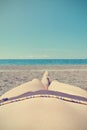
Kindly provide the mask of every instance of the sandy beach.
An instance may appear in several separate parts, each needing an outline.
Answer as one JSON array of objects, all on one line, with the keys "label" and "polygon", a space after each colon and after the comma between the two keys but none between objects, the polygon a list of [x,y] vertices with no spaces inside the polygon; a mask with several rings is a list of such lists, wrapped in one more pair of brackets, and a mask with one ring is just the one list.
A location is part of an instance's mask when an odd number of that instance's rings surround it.
[{"label": "sandy beach", "polygon": [[0,66],[0,95],[4,94],[7,91],[19,85],[21,85],[21,84],[31,80],[34,78],[36,78],[41,79],[42,75],[46,69],[47,70],[48,70],[51,81],[52,80],[56,79],[57,80],[61,82],[65,83],[79,87],[83,88],[83,89],[87,90],[87,65],[66,65],[66,66],[64,65],[60,66],[62,65],[53,66],[55,65],[50,66],[52,65],[45,65],[41,66]]}]

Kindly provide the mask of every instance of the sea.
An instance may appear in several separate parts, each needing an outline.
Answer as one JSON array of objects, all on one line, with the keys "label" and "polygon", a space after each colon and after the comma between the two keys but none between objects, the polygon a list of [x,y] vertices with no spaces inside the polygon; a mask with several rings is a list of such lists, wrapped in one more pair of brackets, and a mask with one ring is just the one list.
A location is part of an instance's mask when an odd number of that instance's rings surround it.
[{"label": "sea", "polygon": [[87,59],[0,59],[0,66],[4,65],[2,66],[7,66],[14,65],[21,66],[24,65],[22,66],[27,65],[25,66],[32,65],[87,65]]}]

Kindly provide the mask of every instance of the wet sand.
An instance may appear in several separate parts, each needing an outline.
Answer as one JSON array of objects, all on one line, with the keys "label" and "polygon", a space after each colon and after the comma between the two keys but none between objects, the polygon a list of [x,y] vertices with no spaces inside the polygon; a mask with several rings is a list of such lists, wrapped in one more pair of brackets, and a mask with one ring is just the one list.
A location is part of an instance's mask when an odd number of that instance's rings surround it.
[{"label": "wet sand", "polygon": [[4,94],[7,91],[19,85],[21,85],[21,84],[31,80],[34,78],[35,78],[41,79],[42,78],[42,74],[43,74],[45,70],[48,70],[51,81],[52,80],[56,79],[57,80],[61,82],[65,83],[79,87],[80,87],[86,90],[87,92],[87,65],[65,65],[67,66],[63,65],[62,66],[58,65],[56,66],[50,65],[42,65],[44,66],[40,65],[42,66],[0,66],[0,95]]}]

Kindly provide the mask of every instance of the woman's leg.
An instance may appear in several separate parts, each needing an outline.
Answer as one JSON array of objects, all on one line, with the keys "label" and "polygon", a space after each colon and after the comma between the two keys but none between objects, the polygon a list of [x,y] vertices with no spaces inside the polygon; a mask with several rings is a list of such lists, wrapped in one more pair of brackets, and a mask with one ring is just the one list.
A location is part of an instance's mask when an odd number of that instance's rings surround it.
[{"label": "woman's leg", "polygon": [[60,82],[59,82],[56,80],[52,81],[52,82],[49,87],[48,89],[50,90],[64,92],[62,93],[66,93],[74,95],[84,96],[87,97],[87,92],[84,90],[78,87],[71,85]]},{"label": "woman's leg", "polygon": [[0,99],[4,98],[8,98],[12,97],[17,96],[30,91],[34,91],[43,90],[44,88],[44,86],[39,79],[34,79],[31,81],[27,82],[12,89],[7,92],[6,93],[2,95]]}]

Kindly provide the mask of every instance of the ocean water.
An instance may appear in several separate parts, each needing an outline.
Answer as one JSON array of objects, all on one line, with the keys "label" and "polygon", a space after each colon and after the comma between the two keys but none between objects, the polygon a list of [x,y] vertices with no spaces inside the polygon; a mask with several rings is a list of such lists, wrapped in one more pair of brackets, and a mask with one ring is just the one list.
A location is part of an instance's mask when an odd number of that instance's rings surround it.
[{"label": "ocean water", "polygon": [[0,59],[0,65],[87,65],[87,59]]}]

